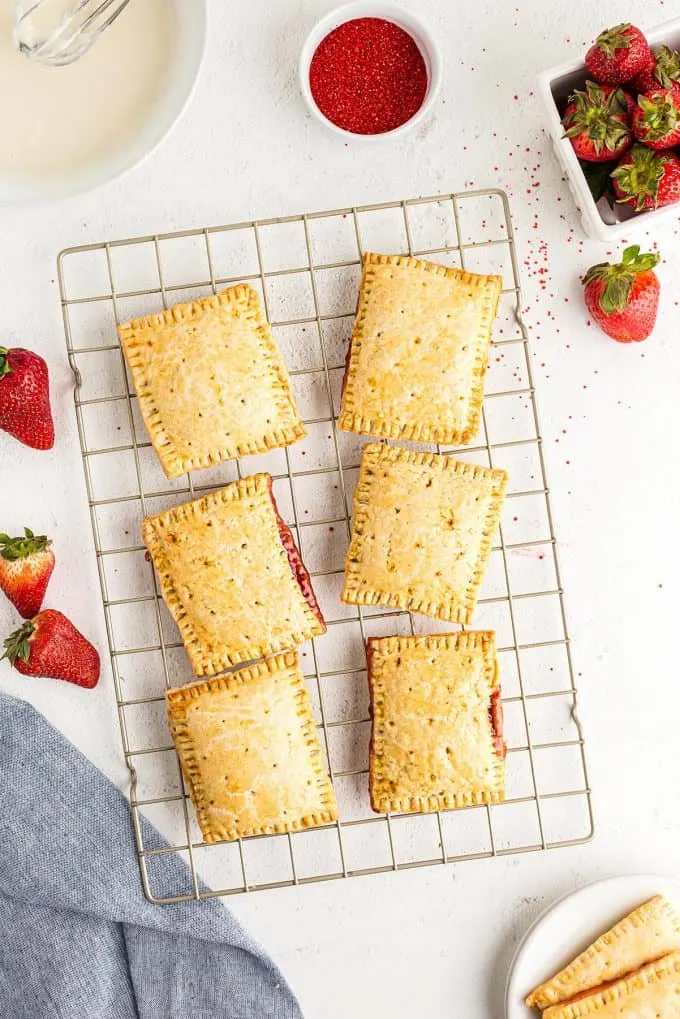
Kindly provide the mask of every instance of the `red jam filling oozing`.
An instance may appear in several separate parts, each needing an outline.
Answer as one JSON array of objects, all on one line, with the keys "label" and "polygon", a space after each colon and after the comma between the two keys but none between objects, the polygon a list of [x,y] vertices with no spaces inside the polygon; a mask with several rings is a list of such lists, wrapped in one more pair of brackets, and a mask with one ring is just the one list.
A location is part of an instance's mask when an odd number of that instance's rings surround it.
[{"label": "red jam filling oozing", "polygon": [[292,574],[311,609],[322,624],[324,620],[313,590],[310,577],[303,563],[292,534],[289,528],[280,516],[270,481],[269,492],[276,518],[281,542],[287,554]]},{"label": "red jam filling oozing", "polygon": [[327,35],[318,46],[310,63],[309,82],[313,97],[321,112],[335,125],[347,131],[362,135],[381,134],[395,129],[412,118],[422,105],[427,91],[428,77],[425,61],[414,39],[396,23],[379,18],[358,18],[343,23]]},{"label": "red jam filling oozing", "polygon": [[352,350],[352,340],[351,336],[348,345],[345,359],[345,363],[342,381],[341,392],[341,399],[344,395],[349,372]]},{"label": "red jam filling oozing", "polygon": [[489,711],[489,715],[492,729],[494,750],[501,759],[505,759],[507,751],[506,744],[503,737],[503,711],[500,687],[492,691]]}]

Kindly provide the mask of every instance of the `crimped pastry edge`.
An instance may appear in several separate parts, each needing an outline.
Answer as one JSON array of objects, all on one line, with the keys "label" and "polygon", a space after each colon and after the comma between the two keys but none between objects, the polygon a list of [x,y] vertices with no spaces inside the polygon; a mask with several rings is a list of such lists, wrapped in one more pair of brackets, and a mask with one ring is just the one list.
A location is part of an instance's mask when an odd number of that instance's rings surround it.
[{"label": "crimped pastry edge", "polygon": [[493,788],[448,796],[433,795],[425,797],[391,798],[387,797],[379,798],[375,793],[374,784],[379,781],[378,766],[380,759],[376,747],[379,725],[386,720],[375,707],[382,688],[373,666],[373,659],[376,649],[382,649],[390,653],[413,647],[471,649],[483,648],[484,664],[491,692],[500,687],[497,663],[496,636],[494,631],[459,631],[454,633],[425,635],[395,635],[383,637],[369,637],[367,642],[368,679],[370,699],[370,711],[372,722],[369,750],[369,793],[372,809],[377,813],[419,813],[462,808],[474,805],[500,803],[505,799],[505,761],[494,751]]},{"label": "crimped pastry edge", "polygon": [[[246,284],[239,284],[214,295],[177,305],[158,313],[140,317],[118,326],[118,333],[130,371],[144,422],[164,472],[170,480],[193,470],[209,467],[233,458],[267,452],[272,449],[292,444],[306,434],[293,398],[288,375],[282,365],[280,352],[271,333],[271,329],[263,314],[257,292]],[[156,330],[168,324],[192,320],[203,315],[206,310],[224,307],[235,306],[237,314],[253,321],[254,331],[258,336],[262,354],[277,382],[276,393],[279,398],[279,411],[288,414],[292,412],[294,421],[286,427],[272,429],[257,441],[237,443],[227,449],[215,448],[198,457],[180,456],[165,430],[161,413],[156,405],[153,381],[147,377],[142,337],[147,332]]]},{"label": "crimped pastry edge", "polygon": [[530,1008],[544,1009],[560,1004],[560,987],[573,978],[575,972],[601,953],[603,946],[615,945],[618,940],[629,932],[631,928],[635,929],[644,925],[649,917],[659,910],[672,920],[673,925],[680,936],[680,915],[670,902],[663,896],[657,894],[623,917],[597,938],[582,952],[577,955],[571,962],[552,977],[535,988],[525,999],[525,1004]]},{"label": "crimped pastry edge", "polygon": [[[304,606],[303,610],[309,625],[302,630],[291,634],[284,640],[272,640],[265,644],[252,644],[239,651],[229,651],[226,645],[206,647],[196,632],[175,587],[173,575],[165,554],[165,543],[161,533],[166,525],[180,522],[188,517],[207,512],[218,503],[235,501],[250,495],[265,495],[271,504],[271,476],[266,473],[258,473],[235,481],[198,499],[171,508],[142,521],[142,537],[151,555],[158,574],[164,599],[179,629],[194,672],[198,677],[215,675],[225,669],[288,649],[292,645],[300,645],[310,638],[326,633],[326,627],[312,610],[300,589],[299,594]],[[276,525],[274,508],[272,502],[272,514]]]},{"label": "crimped pastry edge", "polygon": [[608,1005],[620,1001],[625,1001],[626,996],[633,992],[655,984],[670,973],[677,973],[680,981],[680,951],[670,953],[658,960],[643,966],[624,977],[611,983],[603,989],[593,989],[591,993],[577,1000],[563,1002],[548,1008],[543,1012],[543,1019],[582,1019],[595,1014]]},{"label": "crimped pastry edge", "polygon": [[[485,468],[480,465],[467,463],[447,454],[419,452],[381,443],[369,443],[363,448],[360,472],[354,495],[354,511],[352,537],[346,558],[345,580],[340,597],[345,604],[370,605],[379,604],[417,612],[447,621],[466,625],[470,623],[491,551],[493,537],[503,503],[508,477],[505,470]],[[442,470],[453,470],[455,474],[489,477],[490,471],[495,482],[474,572],[463,599],[454,598],[440,602],[412,598],[400,592],[387,593],[371,588],[359,588],[358,565],[349,561],[360,552],[373,478],[367,476],[363,466],[371,461],[378,463],[384,459],[392,463],[413,463]]]},{"label": "crimped pastry edge", "polygon": [[[363,255],[363,268],[357,313],[349,347],[349,358],[343,387],[341,412],[338,421],[338,427],[343,430],[390,439],[460,445],[469,444],[478,432],[483,402],[485,379],[492,326],[496,316],[502,285],[502,277],[495,275],[477,274],[455,267],[450,267],[409,256],[379,254],[368,252]],[[363,330],[365,307],[370,299],[372,279],[370,273],[371,267],[385,265],[406,266],[415,270],[450,279],[456,279],[471,286],[486,287],[493,282],[494,290],[489,292],[479,333],[475,338],[477,342],[477,353],[474,366],[472,392],[469,417],[463,429],[445,428],[423,422],[415,422],[399,424],[385,417],[369,418],[364,416],[359,408],[360,398],[354,391],[355,373],[360,349],[364,339]]]},{"label": "crimped pastry edge", "polygon": [[[188,785],[205,842],[210,844],[220,841],[229,841],[257,835],[270,835],[296,831],[337,821],[337,806],[332,785],[321,762],[322,756],[308,694],[299,667],[297,652],[288,651],[243,669],[207,680],[199,680],[181,687],[168,690],[165,695],[168,721],[185,779]],[[237,684],[247,683],[263,675],[274,676],[288,670],[298,697],[298,715],[303,721],[302,735],[313,754],[312,763],[317,780],[322,802],[326,808],[318,812],[275,825],[268,825],[245,830],[224,828],[210,822],[207,797],[203,788],[197,750],[186,722],[186,706],[212,690],[228,689]]]}]

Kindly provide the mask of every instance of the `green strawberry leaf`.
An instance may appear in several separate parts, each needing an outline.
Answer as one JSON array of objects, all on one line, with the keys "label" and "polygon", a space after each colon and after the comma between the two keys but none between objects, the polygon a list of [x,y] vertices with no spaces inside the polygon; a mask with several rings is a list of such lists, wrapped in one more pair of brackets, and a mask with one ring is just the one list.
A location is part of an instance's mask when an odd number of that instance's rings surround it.
[{"label": "green strawberry leaf", "polygon": [[623,253],[621,262],[617,264],[600,263],[591,267],[583,278],[584,286],[596,281],[605,283],[599,301],[600,307],[605,315],[612,315],[624,310],[628,304],[636,274],[650,271],[658,264],[661,256],[657,253],[648,253],[640,254],[640,245],[630,245]]},{"label": "green strawberry leaf", "polygon": [[625,49],[630,47],[631,41],[628,32],[632,27],[630,23],[623,23],[602,32],[596,39],[596,44],[601,51],[606,55],[610,57],[614,55],[617,49]]},{"label": "green strawberry leaf", "polygon": [[0,380],[6,375],[10,373],[11,369],[8,363],[7,356],[9,352],[8,348],[0,347]]},{"label": "green strawberry leaf", "polygon": [[617,183],[621,192],[621,197],[617,198],[617,202],[628,203],[634,198],[637,212],[644,208],[646,198],[650,198],[656,207],[659,186],[665,172],[665,161],[662,154],[657,153],[641,144],[635,144],[621,163],[612,171],[611,176]]},{"label": "green strawberry leaf", "polygon": [[669,93],[658,92],[653,94],[651,100],[643,96],[638,96],[638,106],[643,111],[642,122],[644,129],[644,138],[648,140],[662,140],[675,131],[680,121],[680,111],[676,105],[677,101],[672,98]]},{"label": "green strawberry leaf", "polygon": [[607,283],[600,299],[600,306],[606,315],[611,315],[617,312],[624,310],[628,302],[632,288],[633,282],[633,278],[630,274],[625,276],[612,276]]},{"label": "green strawberry leaf", "polygon": [[629,247],[624,253],[623,263],[628,269],[634,272],[644,272],[652,270],[659,264],[661,257],[658,253],[654,252],[645,253],[641,255],[639,245]]},{"label": "green strawberry leaf", "polygon": [[27,621],[4,641],[4,646],[5,650],[0,660],[7,658],[13,665],[18,658],[27,663],[30,657],[30,638],[33,634],[35,630],[35,626],[31,621]]},{"label": "green strawberry leaf", "polygon": [[25,536],[13,538],[5,534],[0,534],[0,557],[8,561],[16,561],[27,557],[33,554],[41,552],[50,547],[51,542],[46,535],[35,535],[31,529],[24,527]]},{"label": "green strawberry leaf", "polygon": [[622,88],[617,88],[612,94],[609,99],[609,107],[612,113],[620,116],[628,114],[628,102],[627,104],[626,94]]},{"label": "green strawberry leaf", "polygon": [[680,81],[680,53],[677,51],[672,51],[668,46],[661,46],[655,55],[656,65],[654,72],[655,79],[664,87],[667,88],[671,87],[674,82]]},{"label": "green strawberry leaf", "polygon": [[590,191],[596,204],[604,195],[611,193],[611,187],[610,176],[613,168],[617,165],[615,161],[604,163],[597,163],[582,161],[580,163]]}]

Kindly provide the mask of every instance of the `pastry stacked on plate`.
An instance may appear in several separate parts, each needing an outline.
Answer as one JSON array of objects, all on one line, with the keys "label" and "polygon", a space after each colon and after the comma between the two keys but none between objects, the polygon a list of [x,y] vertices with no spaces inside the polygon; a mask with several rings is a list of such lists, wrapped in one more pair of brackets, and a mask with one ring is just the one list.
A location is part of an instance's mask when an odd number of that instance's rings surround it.
[{"label": "pastry stacked on plate", "polygon": [[528,1008],[543,1009],[543,1019],[585,1019],[592,1016],[598,1019],[621,1019],[625,1016],[641,1019],[678,1019],[680,1015],[680,917],[672,905],[662,896],[656,896],[622,919],[549,980],[532,991],[525,1000]]},{"label": "pastry stacked on plate", "polygon": [[[180,630],[198,682],[167,692],[169,723],[206,842],[291,831],[337,820],[337,808],[295,648],[327,629],[292,534],[278,513],[269,474],[255,474],[143,521],[143,537],[154,561],[164,598]],[[479,428],[491,332],[502,284],[501,279],[404,257],[367,254],[364,263],[357,315],[348,352],[338,427],[377,438],[455,447],[471,443]],[[121,326],[120,337],[151,440],[168,477],[293,443],[305,434],[282,358],[253,288],[244,285]],[[505,786],[505,750],[495,636],[491,631],[457,630],[447,633],[369,638],[367,652],[372,721],[369,785],[375,811],[431,811],[502,800]],[[365,445],[354,497],[353,531],[347,556],[342,602],[360,606],[389,605],[464,626],[471,622],[503,502],[507,478],[504,471],[382,441]]]}]

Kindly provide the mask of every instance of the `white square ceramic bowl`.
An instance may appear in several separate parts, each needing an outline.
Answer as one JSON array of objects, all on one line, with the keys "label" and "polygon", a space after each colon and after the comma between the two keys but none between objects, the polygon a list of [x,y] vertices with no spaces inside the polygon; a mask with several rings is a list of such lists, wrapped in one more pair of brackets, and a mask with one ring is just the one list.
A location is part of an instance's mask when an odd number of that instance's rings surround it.
[{"label": "white square ceramic bowl", "polygon": [[[663,219],[680,216],[680,204],[675,204],[654,210],[636,213],[625,205],[615,205],[613,210],[605,198],[595,203],[570,141],[564,138],[559,107],[564,108],[568,97],[575,88],[581,88],[586,78],[586,69],[583,61],[575,61],[544,72],[538,78],[538,89],[547,113],[549,133],[559,160],[566,174],[573,195],[580,212],[586,234],[595,239],[607,241],[630,235],[637,229],[646,228]],[[680,17],[669,21],[646,34],[652,47],[664,44],[674,49],[680,48]]]}]

